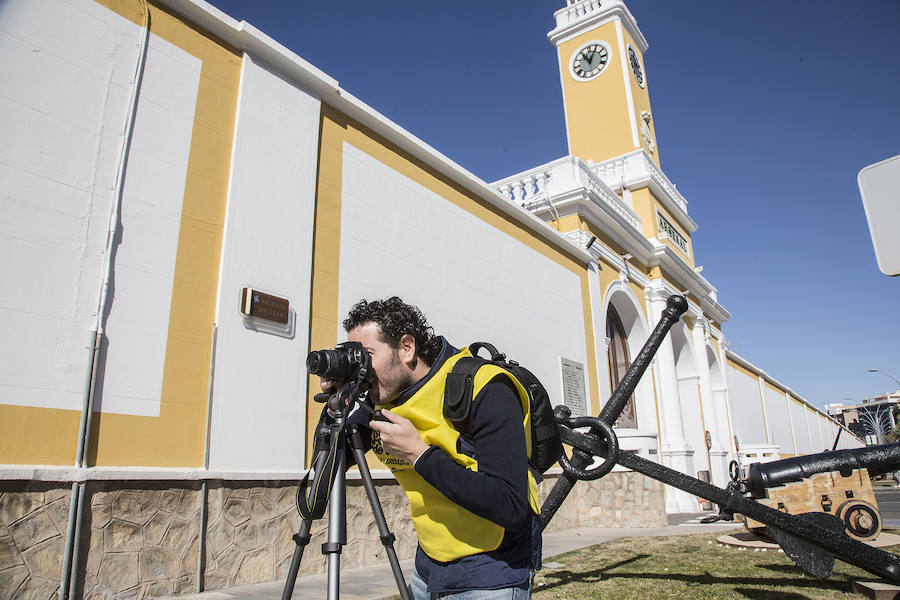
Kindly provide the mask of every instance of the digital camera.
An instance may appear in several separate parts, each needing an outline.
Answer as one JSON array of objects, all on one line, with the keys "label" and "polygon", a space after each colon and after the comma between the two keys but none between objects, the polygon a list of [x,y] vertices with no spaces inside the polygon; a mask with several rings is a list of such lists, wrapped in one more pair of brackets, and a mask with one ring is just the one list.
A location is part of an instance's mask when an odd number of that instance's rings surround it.
[{"label": "digital camera", "polygon": [[309,373],[328,379],[341,382],[364,378],[368,374],[371,364],[371,358],[360,342],[347,342],[336,345],[334,349],[327,349],[310,352],[306,360],[306,365]]}]

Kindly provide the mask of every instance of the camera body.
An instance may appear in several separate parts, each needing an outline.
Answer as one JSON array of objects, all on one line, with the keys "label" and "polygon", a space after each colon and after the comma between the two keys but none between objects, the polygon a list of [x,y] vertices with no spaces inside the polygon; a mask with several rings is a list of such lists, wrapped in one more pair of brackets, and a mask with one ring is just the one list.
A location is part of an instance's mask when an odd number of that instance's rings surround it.
[{"label": "camera body", "polygon": [[335,346],[334,350],[328,349],[313,351],[307,356],[306,365],[310,374],[317,375],[323,378],[339,382],[354,381],[361,381],[366,378],[371,368],[371,358],[360,342],[345,342]]}]

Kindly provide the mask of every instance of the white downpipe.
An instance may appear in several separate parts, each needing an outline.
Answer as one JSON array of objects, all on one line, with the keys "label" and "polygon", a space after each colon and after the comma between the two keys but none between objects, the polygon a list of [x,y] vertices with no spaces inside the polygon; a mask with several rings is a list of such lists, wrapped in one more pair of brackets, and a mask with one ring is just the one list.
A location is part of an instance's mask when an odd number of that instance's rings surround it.
[{"label": "white downpipe", "polygon": [[[146,62],[150,28],[150,14],[146,0],[138,0],[143,10],[143,22],[138,56],[129,103],[116,177],[114,199],[109,221],[104,259],[103,276],[95,324],[90,333],[90,360],[87,372],[84,397],[81,413],[75,465],[78,469],[85,469],[88,447],[100,350],[104,333],[107,301],[114,267],[112,257],[119,224],[124,185],[142,79]],[[75,596],[78,564],[77,540],[80,539],[85,490],[85,483],[72,486],[67,534],[59,594],[60,600]]]}]

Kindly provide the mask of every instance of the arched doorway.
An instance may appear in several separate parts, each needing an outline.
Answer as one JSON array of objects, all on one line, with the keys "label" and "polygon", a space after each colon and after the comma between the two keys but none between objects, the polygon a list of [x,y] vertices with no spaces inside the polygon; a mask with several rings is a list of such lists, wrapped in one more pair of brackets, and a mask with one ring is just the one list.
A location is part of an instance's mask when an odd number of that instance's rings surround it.
[{"label": "arched doorway", "polygon": [[[628,344],[628,338],[621,318],[612,303],[607,309],[606,324],[606,335],[609,341],[609,346],[607,354],[610,383],[610,389],[615,390],[627,372],[631,364],[631,359]],[[637,428],[638,424],[633,394],[632,394],[614,426],[618,428]]]}]

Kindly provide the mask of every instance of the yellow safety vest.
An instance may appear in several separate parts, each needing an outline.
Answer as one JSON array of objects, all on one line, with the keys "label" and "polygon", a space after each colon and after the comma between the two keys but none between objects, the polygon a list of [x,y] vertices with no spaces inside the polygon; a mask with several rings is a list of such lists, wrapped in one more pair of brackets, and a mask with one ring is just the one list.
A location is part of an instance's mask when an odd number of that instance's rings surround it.
[{"label": "yellow safety vest", "polygon": [[[501,526],[476,515],[454,503],[423,479],[408,461],[385,453],[377,433],[373,432],[373,451],[392,472],[409,499],[411,515],[421,548],[433,559],[444,562],[496,549],[503,539],[504,530]],[[457,441],[460,434],[443,415],[443,401],[446,378],[458,360],[471,354],[467,348],[446,360],[442,367],[410,398],[396,407],[390,404],[378,406],[410,420],[415,426],[426,444],[438,447],[453,460],[467,469],[478,471],[478,460],[457,451]],[[505,375],[515,385],[523,410],[527,453],[531,453],[530,401],[527,392],[520,383],[505,370],[495,365],[487,364],[478,370],[474,379],[473,398],[477,396],[482,387],[496,377]],[[536,515],[540,512],[536,483],[529,470],[528,475],[529,504]]]}]

